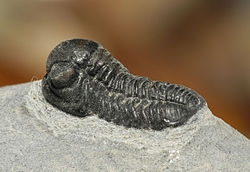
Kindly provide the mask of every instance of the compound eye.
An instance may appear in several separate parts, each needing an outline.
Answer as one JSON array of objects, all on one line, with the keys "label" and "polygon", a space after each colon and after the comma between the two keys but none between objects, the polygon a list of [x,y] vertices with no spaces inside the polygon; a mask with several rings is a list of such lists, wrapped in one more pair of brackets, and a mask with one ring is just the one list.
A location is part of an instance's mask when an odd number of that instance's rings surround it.
[{"label": "compound eye", "polygon": [[72,65],[68,63],[56,63],[58,64],[54,64],[50,71],[49,76],[51,80],[52,84],[54,87],[59,89],[71,86],[77,78],[77,73],[74,69]]}]

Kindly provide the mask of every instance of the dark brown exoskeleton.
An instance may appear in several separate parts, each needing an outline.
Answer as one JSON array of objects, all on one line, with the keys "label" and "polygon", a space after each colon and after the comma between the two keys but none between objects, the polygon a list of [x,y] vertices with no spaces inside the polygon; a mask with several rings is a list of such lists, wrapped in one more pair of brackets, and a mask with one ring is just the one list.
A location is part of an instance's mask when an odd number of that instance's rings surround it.
[{"label": "dark brown exoskeleton", "polygon": [[133,75],[105,49],[99,44],[93,41],[81,39],[74,39],[62,42],[53,49],[48,58],[46,68],[46,74],[42,81],[42,86],[43,94],[47,101],[57,108],[74,115],[82,117],[87,116],[91,114],[95,114],[109,122],[128,127],[141,128],[150,128],[156,130],[160,130],[171,126],[175,127],[184,123],[193,115],[204,106],[206,106],[205,100],[198,94],[194,91],[184,86],[156,81],[152,81],[148,78]]}]

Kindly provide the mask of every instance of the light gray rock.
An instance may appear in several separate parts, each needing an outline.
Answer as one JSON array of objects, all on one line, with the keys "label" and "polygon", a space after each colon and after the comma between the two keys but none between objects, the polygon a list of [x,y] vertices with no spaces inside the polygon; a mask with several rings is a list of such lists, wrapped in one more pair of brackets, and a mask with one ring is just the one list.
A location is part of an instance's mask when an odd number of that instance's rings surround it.
[{"label": "light gray rock", "polygon": [[41,82],[37,81],[35,82],[0,88],[0,171],[250,171],[250,141],[245,137],[220,119],[212,115],[208,108],[204,108],[191,118],[186,125],[175,128],[168,128],[161,131],[129,129],[109,123],[104,120],[100,119],[95,115],[83,118],[75,117],[65,113],[53,107],[45,101],[42,95],[40,86]]}]

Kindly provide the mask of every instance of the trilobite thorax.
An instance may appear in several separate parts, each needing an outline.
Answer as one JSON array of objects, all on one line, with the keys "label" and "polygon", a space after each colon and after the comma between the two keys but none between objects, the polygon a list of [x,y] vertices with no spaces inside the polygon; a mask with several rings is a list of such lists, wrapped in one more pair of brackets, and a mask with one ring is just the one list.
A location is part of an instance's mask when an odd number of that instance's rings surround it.
[{"label": "trilobite thorax", "polygon": [[143,128],[149,128],[159,130],[171,126],[177,126],[184,123],[201,108],[205,105],[205,100],[194,91],[186,87],[174,84],[157,81],[151,81],[149,78],[131,75],[128,70],[105,49],[99,44],[95,42],[81,39],[73,39],[61,43],[51,52],[48,58],[46,68],[46,74],[43,79],[43,94],[47,101],[59,109],[77,116],[86,116],[90,114],[96,114],[107,121],[128,127]]}]

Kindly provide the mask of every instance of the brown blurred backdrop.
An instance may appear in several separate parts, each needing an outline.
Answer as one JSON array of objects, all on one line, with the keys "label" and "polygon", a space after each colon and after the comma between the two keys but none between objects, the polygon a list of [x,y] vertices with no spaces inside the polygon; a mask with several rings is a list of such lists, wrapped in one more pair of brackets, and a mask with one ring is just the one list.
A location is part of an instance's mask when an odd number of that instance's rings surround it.
[{"label": "brown blurred backdrop", "polygon": [[106,48],[134,74],[138,75],[147,76],[154,80],[167,81],[184,85],[192,88],[200,93],[207,101],[209,107],[213,113],[250,138],[250,27],[250,4],[243,0],[132,0],[12,0],[6,1],[0,0],[0,86],[22,83],[41,78],[45,73],[45,65],[48,54],[57,44],[64,40],[74,38],[85,38],[99,42]]}]

